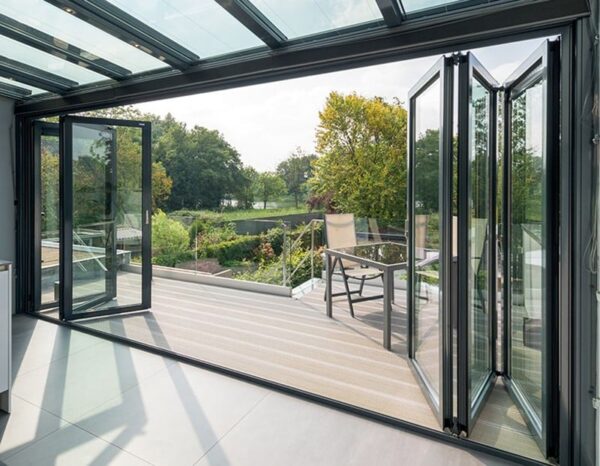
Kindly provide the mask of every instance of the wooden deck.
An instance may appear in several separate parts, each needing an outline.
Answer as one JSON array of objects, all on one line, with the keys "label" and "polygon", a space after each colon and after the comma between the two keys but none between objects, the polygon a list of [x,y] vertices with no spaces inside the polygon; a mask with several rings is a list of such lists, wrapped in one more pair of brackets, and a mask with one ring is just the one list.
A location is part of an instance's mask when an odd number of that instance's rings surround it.
[{"label": "wooden deck", "polygon": [[[350,318],[345,298],[336,298],[333,319],[326,318],[322,287],[298,299],[280,297],[164,279],[154,278],[153,283],[153,308],[148,312],[81,321],[82,325],[139,341],[207,362],[239,371],[434,429],[439,427],[409,365],[406,355],[406,314],[403,306],[395,305],[392,320],[392,352],[382,348],[382,301],[363,302],[355,306],[356,319]],[[472,436],[475,440],[539,460],[543,458],[524,421],[500,382],[496,387],[481,415]],[[396,292],[396,303],[402,304],[405,298],[403,292]],[[128,291],[121,288],[118,296],[126,295]]]}]

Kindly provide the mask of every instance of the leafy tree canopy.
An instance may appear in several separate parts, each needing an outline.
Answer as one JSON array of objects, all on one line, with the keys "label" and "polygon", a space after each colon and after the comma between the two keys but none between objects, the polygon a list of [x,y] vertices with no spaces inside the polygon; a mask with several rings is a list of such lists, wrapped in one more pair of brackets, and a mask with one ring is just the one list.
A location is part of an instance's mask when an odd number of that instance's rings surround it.
[{"label": "leafy tree canopy", "polygon": [[309,185],[318,196],[331,193],[333,202],[339,211],[353,212],[357,216],[372,217],[392,223],[403,224],[406,214],[406,141],[407,113],[398,100],[390,102],[378,97],[368,98],[353,93],[346,95],[333,91],[328,97],[324,107],[319,114],[319,124],[316,134],[316,148],[319,158],[313,162],[314,173]]}]

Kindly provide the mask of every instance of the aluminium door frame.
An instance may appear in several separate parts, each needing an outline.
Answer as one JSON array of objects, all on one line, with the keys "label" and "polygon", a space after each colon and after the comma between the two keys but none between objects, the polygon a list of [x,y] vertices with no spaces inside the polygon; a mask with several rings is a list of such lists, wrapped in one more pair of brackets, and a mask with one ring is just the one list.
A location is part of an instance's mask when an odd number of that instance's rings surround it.
[{"label": "aluminium door frame", "polygon": [[[61,116],[60,131],[61,162],[60,167],[61,178],[60,189],[61,203],[60,207],[61,261],[60,297],[59,316],[60,320],[70,320],[119,314],[147,309],[151,307],[151,282],[152,274],[151,251],[151,211],[152,207],[151,176],[151,122],[65,115]],[[73,124],[86,124],[140,128],[142,132],[141,144],[142,156],[142,286],[141,303],[133,305],[119,306],[103,310],[85,312],[75,316],[73,305],[73,294],[72,233],[73,229],[72,150]],[[114,209],[114,198],[109,208]],[[116,177],[116,165],[112,175]],[[117,149],[115,144],[112,149]]]},{"label": "aluminium door frame", "polygon": [[[458,65],[458,127],[457,196],[458,212],[457,253],[458,257],[457,296],[457,413],[458,429],[463,430],[470,434],[476,420],[493,388],[496,377],[496,281],[495,266],[496,248],[496,206],[497,122],[497,100],[499,84],[471,52],[467,52],[459,56]],[[470,215],[469,205],[471,186],[470,168],[471,142],[471,110],[472,83],[475,78],[488,92],[489,113],[488,118],[488,139],[487,143],[488,159],[487,173],[488,181],[487,211],[488,219],[487,243],[485,252],[487,256],[487,297],[489,317],[488,322],[488,348],[490,356],[490,370],[485,381],[474,398],[475,403],[471,404],[470,387],[470,369],[469,358],[471,349],[469,343],[471,329],[469,323],[469,265],[470,261],[469,246],[469,230],[468,219]]]},{"label": "aluminium door frame", "polygon": [[[504,84],[504,151],[503,234],[503,269],[504,279],[503,302],[503,348],[504,380],[509,393],[521,411],[541,450],[548,457],[557,457],[559,421],[558,415],[559,383],[558,347],[560,342],[558,321],[559,313],[558,273],[560,269],[559,256],[559,220],[558,209],[561,200],[559,196],[560,142],[559,120],[560,116],[560,61],[558,57],[561,41],[546,41],[524,61]],[[538,425],[535,414],[517,385],[511,380],[511,299],[510,266],[512,182],[511,170],[512,162],[512,135],[511,101],[535,81],[544,79],[544,166],[544,179],[546,183],[543,209],[545,218],[542,235],[545,241],[546,269],[544,273],[543,291],[546,307],[542,318],[546,319],[542,341],[543,346],[542,375],[542,425]],[[542,70],[534,72],[541,63]]]},{"label": "aluminium door frame", "polygon": [[[419,383],[442,428],[448,430],[453,429],[452,374],[452,338],[451,295],[449,291],[451,286],[452,248],[452,229],[442,225],[452,225],[452,175],[453,87],[454,77],[453,72],[454,56],[442,56],[421,78],[409,92],[408,145],[408,190],[407,203],[408,223],[408,278],[407,283],[408,333],[408,346],[409,360]],[[440,80],[440,100],[439,173],[442,181],[438,196],[438,208],[442,213],[439,220],[441,241],[440,248],[440,275],[439,279],[440,295],[438,316],[440,321],[439,362],[440,387],[437,401],[432,393],[432,388],[416,358],[415,334],[416,324],[414,316],[415,270],[414,212],[415,140],[414,130],[415,100],[437,80]]]}]

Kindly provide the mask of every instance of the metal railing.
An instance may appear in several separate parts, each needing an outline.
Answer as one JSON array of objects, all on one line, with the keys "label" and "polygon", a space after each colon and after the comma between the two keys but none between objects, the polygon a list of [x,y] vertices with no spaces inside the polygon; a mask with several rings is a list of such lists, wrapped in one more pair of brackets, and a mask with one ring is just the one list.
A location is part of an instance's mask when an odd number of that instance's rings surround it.
[{"label": "metal railing", "polygon": [[[312,219],[303,228],[293,242],[289,225],[285,224],[282,225],[284,234],[284,243],[282,251],[282,281],[283,286],[292,286],[292,281],[294,277],[307,261],[310,260],[311,282],[315,277],[315,257],[316,253],[315,228],[317,224],[323,224],[323,219]],[[303,238],[310,232],[310,247],[308,252],[294,268],[292,261],[293,253],[298,250],[303,243]]]}]

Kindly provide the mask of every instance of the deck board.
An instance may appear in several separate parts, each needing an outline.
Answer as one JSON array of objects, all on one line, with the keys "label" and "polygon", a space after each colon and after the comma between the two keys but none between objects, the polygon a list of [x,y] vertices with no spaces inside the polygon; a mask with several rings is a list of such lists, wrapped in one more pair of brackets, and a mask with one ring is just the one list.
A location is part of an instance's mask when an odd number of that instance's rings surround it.
[{"label": "deck board", "polygon": [[[380,300],[355,304],[356,319],[351,318],[344,297],[335,299],[333,319],[326,318],[322,287],[318,288],[298,299],[274,296],[165,279],[155,278],[153,282],[153,306],[151,311],[80,321],[82,325],[132,339],[217,365],[222,366],[430,428],[439,429],[437,422],[413,374],[406,356],[406,327],[405,296],[403,291],[397,291],[392,317],[392,351],[386,351],[382,345],[383,318]],[[472,435],[473,439],[539,460],[543,458],[524,421],[502,385],[498,383],[484,408]],[[119,297],[126,300],[138,290],[128,289],[127,278],[120,276]],[[366,293],[379,294],[379,290],[370,291],[367,287]]]}]

